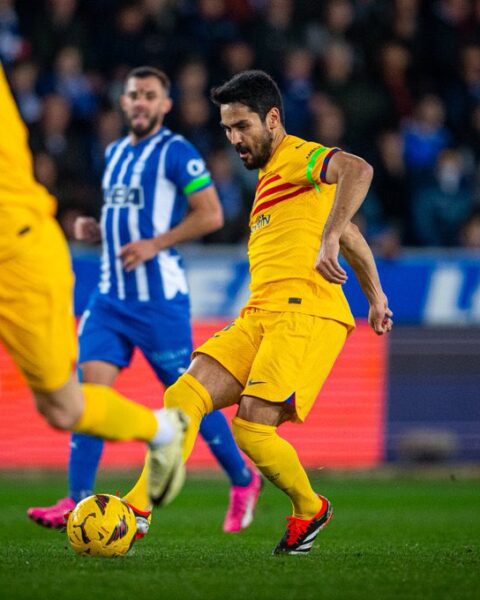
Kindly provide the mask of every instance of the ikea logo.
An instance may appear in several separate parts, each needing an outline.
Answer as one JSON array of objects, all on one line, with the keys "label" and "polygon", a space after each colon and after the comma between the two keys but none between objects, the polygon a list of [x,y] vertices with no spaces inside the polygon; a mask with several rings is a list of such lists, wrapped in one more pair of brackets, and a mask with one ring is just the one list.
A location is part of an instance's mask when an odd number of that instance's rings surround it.
[{"label": "ikea logo", "polygon": [[144,195],[142,186],[136,187],[132,187],[121,185],[115,185],[113,188],[109,189],[105,195],[105,203],[110,206],[125,207],[130,207],[134,206],[140,209],[144,207]]},{"label": "ikea logo", "polygon": [[269,225],[271,216],[269,215],[260,214],[257,218],[255,222],[250,226],[251,233],[254,233],[256,231]]}]

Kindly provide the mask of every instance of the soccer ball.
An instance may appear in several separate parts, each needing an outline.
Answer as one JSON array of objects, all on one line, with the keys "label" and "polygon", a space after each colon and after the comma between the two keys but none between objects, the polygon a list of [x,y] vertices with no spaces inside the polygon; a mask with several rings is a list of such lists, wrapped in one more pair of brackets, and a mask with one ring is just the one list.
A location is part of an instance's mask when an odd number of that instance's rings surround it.
[{"label": "soccer ball", "polygon": [[120,498],[109,494],[96,494],[88,497],[78,503],[68,517],[67,524],[67,536],[72,548],[77,554],[92,556],[112,557],[126,554],[134,543],[137,528],[135,515],[127,503]]}]

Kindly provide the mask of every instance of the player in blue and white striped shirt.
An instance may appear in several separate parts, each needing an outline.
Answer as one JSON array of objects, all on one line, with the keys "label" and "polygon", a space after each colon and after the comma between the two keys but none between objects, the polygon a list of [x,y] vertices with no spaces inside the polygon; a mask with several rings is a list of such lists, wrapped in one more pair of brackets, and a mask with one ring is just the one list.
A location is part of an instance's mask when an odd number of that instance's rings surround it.
[{"label": "player in blue and white striped shirt", "polygon": [[[181,258],[173,245],[197,238],[222,226],[221,208],[209,173],[199,153],[186,139],[163,126],[164,115],[170,111],[169,81],[164,73],[149,67],[138,67],[127,78],[121,104],[129,129],[128,135],[108,146],[102,185],[104,201],[100,225],[92,218],[80,218],[75,224],[77,237],[86,241],[102,240],[101,275],[98,290],[92,297],[80,323],[79,334],[81,375],[84,382],[112,385],[121,369],[129,366],[135,346],[141,350],[160,380],[167,386],[173,384],[189,365],[192,346],[188,289]],[[218,410],[203,418],[200,432],[232,480],[231,501],[224,524],[225,531],[237,531],[249,524],[260,487],[260,476],[247,467],[235,443],[225,418]],[[63,526],[63,512],[92,492],[104,441],[75,433],[72,438],[69,472],[69,496],[51,507],[30,509],[29,516],[41,524],[50,527]],[[126,499],[141,511],[149,511],[144,491],[134,489]]]}]

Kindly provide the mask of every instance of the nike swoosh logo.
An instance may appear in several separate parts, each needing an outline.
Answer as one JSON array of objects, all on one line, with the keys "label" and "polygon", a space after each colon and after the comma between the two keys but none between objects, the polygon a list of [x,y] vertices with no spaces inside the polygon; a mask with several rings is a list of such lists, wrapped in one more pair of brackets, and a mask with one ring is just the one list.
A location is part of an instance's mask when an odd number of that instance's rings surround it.
[{"label": "nike swoosh logo", "polygon": [[304,142],[300,144],[294,147],[296,148],[294,149],[298,149],[302,147],[305,143],[306,142]]},{"label": "nike swoosh logo", "polygon": [[249,380],[247,383],[247,385],[254,385],[266,383],[265,381],[253,380]]}]

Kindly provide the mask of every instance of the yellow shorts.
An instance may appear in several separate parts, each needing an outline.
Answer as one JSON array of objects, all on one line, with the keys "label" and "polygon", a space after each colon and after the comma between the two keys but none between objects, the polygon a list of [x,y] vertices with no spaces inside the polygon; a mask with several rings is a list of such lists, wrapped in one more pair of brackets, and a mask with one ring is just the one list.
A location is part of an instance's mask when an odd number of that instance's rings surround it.
[{"label": "yellow shorts", "polygon": [[273,312],[254,309],[249,309],[229,326],[217,333],[195,350],[195,354],[202,353],[209,355],[225,367],[244,387],[242,395],[254,396],[271,402],[292,404],[295,409],[297,420],[303,421],[310,410],[346,339],[348,332],[347,326],[337,321],[294,312]]},{"label": "yellow shorts", "polygon": [[31,236],[30,242],[21,247],[16,254],[0,262],[0,338],[27,380],[31,388],[38,391],[52,391],[64,385],[69,380],[76,357],[77,346],[72,306],[73,277],[68,247],[61,231],[55,220],[50,217],[33,217],[30,223],[31,228],[25,233],[25,237]]}]

